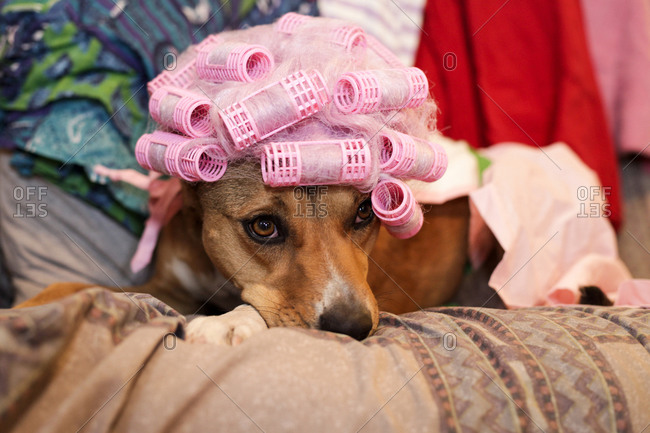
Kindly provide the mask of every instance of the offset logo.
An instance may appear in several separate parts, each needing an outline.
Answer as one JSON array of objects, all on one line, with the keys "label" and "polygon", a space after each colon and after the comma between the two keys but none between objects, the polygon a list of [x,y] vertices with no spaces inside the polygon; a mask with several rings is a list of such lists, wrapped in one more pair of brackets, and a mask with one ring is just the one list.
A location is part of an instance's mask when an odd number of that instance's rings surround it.
[{"label": "offset logo", "polygon": [[14,218],[44,218],[48,215],[47,208],[47,204],[43,200],[47,193],[48,186],[16,186],[13,191],[13,197],[16,203]]},{"label": "offset logo", "polygon": [[304,218],[323,218],[328,215],[326,203],[321,203],[322,198],[327,195],[328,186],[324,185],[320,185],[318,186],[306,186],[294,188],[293,192],[294,198],[296,201],[296,208],[293,217]]},{"label": "offset logo", "polygon": [[610,217],[611,213],[610,204],[607,200],[611,193],[611,187],[595,186],[580,186],[577,191],[577,197],[580,202],[580,207],[579,212],[577,215],[578,218],[587,218]]}]

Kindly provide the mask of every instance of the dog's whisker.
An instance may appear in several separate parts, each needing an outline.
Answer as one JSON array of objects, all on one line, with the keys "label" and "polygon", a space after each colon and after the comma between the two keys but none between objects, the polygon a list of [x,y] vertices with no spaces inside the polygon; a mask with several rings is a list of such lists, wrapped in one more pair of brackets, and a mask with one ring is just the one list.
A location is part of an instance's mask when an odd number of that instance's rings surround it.
[{"label": "dog's whisker", "polygon": [[305,326],[306,327],[311,327],[310,325],[303,317],[300,313],[300,312],[296,310],[297,317],[298,317]]},{"label": "dog's whisker", "polygon": [[392,301],[396,299],[396,295],[400,294],[399,293],[399,292],[395,290],[390,291],[382,292],[378,295],[375,295],[376,299],[379,300],[390,300]]}]

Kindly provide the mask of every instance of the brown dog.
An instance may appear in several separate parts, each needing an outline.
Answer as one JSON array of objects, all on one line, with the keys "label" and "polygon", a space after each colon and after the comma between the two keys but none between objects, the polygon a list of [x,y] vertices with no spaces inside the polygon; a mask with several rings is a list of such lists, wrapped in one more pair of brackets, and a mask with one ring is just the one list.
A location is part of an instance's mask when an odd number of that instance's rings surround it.
[{"label": "brown dog", "polygon": [[428,209],[421,232],[409,240],[395,239],[382,228],[373,214],[368,195],[348,186],[272,188],[262,183],[259,164],[248,161],[230,165],[223,178],[214,183],[185,184],[183,189],[184,207],[163,230],[156,252],[154,277],[146,284],[130,290],[150,293],[185,314],[216,311],[229,311],[243,302],[253,306],[268,326],[296,326],[334,331],[362,339],[374,330],[378,321],[378,309],[401,313],[442,304],[452,296],[460,280],[466,257],[469,213],[467,199],[459,199]]},{"label": "brown dog", "polygon": [[186,184],[184,191],[185,208],[164,230],[158,249],[155,277],[139,290],[151,293],[185,313],[195,313],[210,303],[228,311],[243,301],[256,309],[268,326],[296,326],[329,330],[360,338],[367,336],[377,325],[379,309],[401,313],[442,304],[452,296],[459,282],[466,257],[469,212],[466,199],[459,199],[440,206],[434,206],[426,213],[423,230],[411,240],[398,240],[383,230],[373,214],[368,195],[346,186],[279,188],[271,188],[262,183],[258,164],[247,162],[232,166],[218,183]]}]

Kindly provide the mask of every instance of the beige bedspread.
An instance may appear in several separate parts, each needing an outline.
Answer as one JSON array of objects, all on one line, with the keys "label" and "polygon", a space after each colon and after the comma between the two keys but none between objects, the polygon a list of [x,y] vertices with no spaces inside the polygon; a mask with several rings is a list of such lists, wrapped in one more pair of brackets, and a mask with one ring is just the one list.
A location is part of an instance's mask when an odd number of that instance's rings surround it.
[{"label": "beige bedspread", "polygon": [[33,432],[127,432],[198,431],[328,432],[389,431],[418,432],[450,431],[487,432],[621,431],[640,433],[650,424],[650,310],[617,308],[538,308],[513,311],[470,308],[441,308],[399,316],[382,314],[378,333],[362,342],[326,332],[284,328],[264,331],[236,348],[189,344],[182,340],[185,318],[150,296],[117,294],[101,289],[90,289],[46,306],[0,311],[0,431]]}]

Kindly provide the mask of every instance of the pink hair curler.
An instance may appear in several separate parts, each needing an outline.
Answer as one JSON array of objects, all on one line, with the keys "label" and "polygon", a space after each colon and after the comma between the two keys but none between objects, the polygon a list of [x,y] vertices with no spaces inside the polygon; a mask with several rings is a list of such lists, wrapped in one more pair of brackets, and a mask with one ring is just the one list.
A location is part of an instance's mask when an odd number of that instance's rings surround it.
[{"label": "pink hair curler", "polygon": [[151,134],[144,134],[137,142],[135,152],[138,163],[147,170],[160,172],[172,176],[178,177],[191,182],[200,180],[208,182],[216,181],[222,177],[227,167],[226,155],[215,139],[210,138],[198,139],[193,139],[161,131],[155,131]]},{"label": "pink hair curler", "polygon": [[[159,74],[153,79],[147,83],[147,90],[150,97],[157,89],[158,89],[164,86],[173,86],[173,78],[169,71],[165,70]],[[177,86],[183,88],[182,84]]]},{"label": "pink hair curler", "polygon": [[[329,29],[331,33],[331,42],[346,48],[346,51],[351,52],[357,48],[365,48],[367,46],[366,33],[361,27],[350,25],[336,20],[319,18],[318,23],[321,28]],[[291,35],[295,33],[302,25],[313,20],[314,17],[293,13],[287,13],[276,22],[275,29],[278,32],[285,33]]]},{"label": "pink hair curler", "polygon": [[199,52],[206,49],[206,47],[217,45],[223,42],[223,38],[218,34],[213,34],[209,35],[199,43],[198,44],[194,46],[194,51],[198,53]]},{"label": "pink hair curler", "polygon": [[204,137],[210,135],[212,131],[209,115],[209,111],[212,106],[210,99],[192,92],[177,87],[167,86],[163,86],[155,91],[152,95],[149,102],[149,108],[151,115],[156,122],[181,132],[191,137]]},{"label": "pink hair curler", "polygon": [[389,232],[394,236],[400,239],[405,239],[414,236],[420,229],[423,223],[423,216],[421,208],[417,203],[409,187],[404,183],[396,179],[389,178],[380,181],[371,194],[371,199],[373,210]]},{"label": "pink hair curler", "polygon": [[225,153],[215,140],[211,139],[193,139],[181,146],[173,146],[169,147],[166,155],[166,162],[170,168],[174,167],[174,172],[171,174],[188,181],[196,181],[201,180],[207,182],[213,182],[220,179],[223,175],[227,167],[227,161]]},{"label": "pink hair curler", "polygon": [[299,71],[253,93],[242,100],[218,112],[236,147],[241,150],[282,130],[314,114],[330,101],[330,97],[322,75],[316,70],[307,71]]},{"label": "pink hair curler", "polygon": [[367,43],[366,34],[361,27],[353,26],[337,26],[332,29],[332,42],[345,47],[347,52],[351,52],[357,48],[362,48],[365,50]]},{"label": "pink hair curler", "polygon": [[162,87],[175,87],[183,89],[186,89],[192,85],[196,80],[195,60],[191,60],[186,63],[180,68],[173,70],[166,70],[162,72],[147,84],[147,89],[150,96],[157,90]]},{"label": "pink hair curler", "polygon": [[366,35],[367,45],[371,50],[381,58],[392,68],[405,68],[405,66],[401,60],[391,51],[373,36],[368,34]]},{"label": "pink hair curler", "polygon": [[166,169],[164,155],[168,146],[181,144],[188,139],[182,136],[157,130],[150,134],[143,134],[137,141],[135,149],[135,156],[137,161],[144,169],[169,174],[168,170]]},{"label": "pink hair curler", "polygon": [[445,172],[448,164],[446,152],[438,143],[433,143],[392,130],[386,130],[377,135],[380,142],[380,153],[379,157],[381,170],[395,177],[421,180],[427,182],[432,182],[441,178]]},{"label": "pink hair curler", "polygon": [[387,231],[393,236],[399,239],[406,239],[410,238],[414,236],[419,232],[422,227],[424,218],[423,217],[423,213],[421,208],[416,202],[414,213],[412,217],[409,222],[403,225],[399,226],[392,226],[384,225]]},{"label": "pink hair curler", "polygon": [[273,142],[264,145],[261,160],[262,175],[265,183],[273,187],[305,185],[340,184],[353,184],[367,187],[371,180],[371,153],[364,139],[349,139],[347,140],[338,140],[291,142]]},{"label": "pink hair curler", "polygon": [[347,114],[356,113],[368,113],[385,110],[401,109],[406,107],[413,108],[421,106],[428,96],[428,80],[420,69],[412,67],[410,68],[370,70],[349,72],[342,75],[337,81],[334,88],[334,103],[340,111]]},{"label": "pink hair curler", "polygon": [[268,49],[260,45],[252,45],[244,43],[228,42],[222,43],[214,42],[200,45],[197,50],[196,69],[199,77],[207,81],[216,82],[232,81],[251,82],[263,79],[269,74],[274,66],[274,59]]},{"label": "pink hair curler", "polygon": [[441,144],[435,141],[431,142],[427,141],[434,153],[436,162],[432,169],[427,176],[428,179],[433,179],[430,181],[435,181],[440,179],[445,173],[447,169],[448,165],[448,157],[444,149]]},{"label": "pink hair curler", "polygon": [[275,26],[275,30],[280,33],[293,34],[301,25],[310,20],[314,18],[313,17],[296,13],[295,12],[291,12],[284,15],[276,22]]}]

